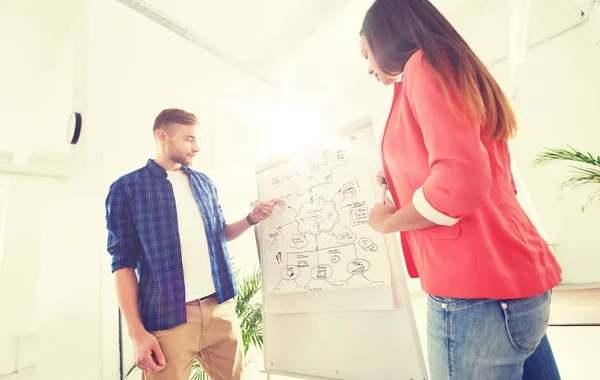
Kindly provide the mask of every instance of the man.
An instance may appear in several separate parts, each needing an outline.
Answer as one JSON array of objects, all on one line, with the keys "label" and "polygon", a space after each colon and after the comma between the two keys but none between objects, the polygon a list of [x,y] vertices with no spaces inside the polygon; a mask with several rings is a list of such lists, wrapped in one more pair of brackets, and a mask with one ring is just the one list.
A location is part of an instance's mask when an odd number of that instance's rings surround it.
[{"label": "man", "polygon": [[166,109],[156,117],[153,129],[157,147],[156,158],[148,160],[147,165],[116,180],[111,186],[106,201],[106,214],[108,234],[108,251],[112,256],[112,269],[115,278],[118,301],[136,351],[136,365],[143,370],[143,380],[188,380],[195,355],[212,380],[232,380],[241,378],[243,370],[243,346],[233,298],[238,294],[227,251],[226,242],[237,238],[251,226],[269,217],[275,204],[261,201],[244,219],[232,224],[227,224],[218,201],[216,188],[206,175],[189,168],[195,155],[199,151],[196,140],[197,119],[193,114],[177,109]]}]

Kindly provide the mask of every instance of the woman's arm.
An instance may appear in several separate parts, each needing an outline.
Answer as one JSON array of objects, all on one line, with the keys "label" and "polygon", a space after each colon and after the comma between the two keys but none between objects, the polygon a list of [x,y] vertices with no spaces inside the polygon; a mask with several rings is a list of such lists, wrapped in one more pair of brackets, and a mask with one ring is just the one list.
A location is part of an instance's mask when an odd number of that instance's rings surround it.
[{"label": "woman's arm", "polygon": [[424,217],[417,211],[412,202],[397,210],[390,199],[386,197],[386,204],[377,203],[371,210],[369,218],[369,224],[372,228],[381,233],[404,232],[429,228],[438,225]]},{"label": "woman's arm", "polygon": [[487,151],[481,139],[481,127],[464,113],[460,104],[450,104],[429,63],[422,56],[408,62],[406,66],[403,79],[407,97],[415,118],[419,125],[428,154],[429,174],[422,185],[413,194],[412,201],[397,210],[389,199],[383,204],[377,204],[370,212],[369,223],[375,230],[384,233],[419,230],[439,225],[450,226],[472,213],[487,202],[492,181],[492,175]]},{"label": "woman's arm", "polygon": [[488,152],[482,141],[480,125],[471,117],[464,112],[464,107],[456,96],[450,96],[452,104],[436,77],[431,66],[423,56],[406,65],[404,77],[407,97],[422,133],[425,146],[427,150],[430,173],[421,187],[414,192],[412,199],[413,206],[420,215],[438,225],[450,226],[472,213],[488,201],[492,180],[492,175]]}]

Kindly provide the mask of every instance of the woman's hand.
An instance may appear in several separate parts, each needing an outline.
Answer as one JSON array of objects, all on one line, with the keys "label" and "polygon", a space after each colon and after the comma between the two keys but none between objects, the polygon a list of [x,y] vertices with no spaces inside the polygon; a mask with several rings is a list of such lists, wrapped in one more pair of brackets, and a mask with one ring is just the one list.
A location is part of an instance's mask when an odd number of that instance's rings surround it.
[{"label": "woman's hand", "polygon": [[385,199],[385,204],[377,203],[370,211],[368,223],[372,228],[378,232],[382,233],[386,233],[391,232],[388,227],[389,221],[392,215],[396,212],[396,208],[391,200],[387,196]]}]

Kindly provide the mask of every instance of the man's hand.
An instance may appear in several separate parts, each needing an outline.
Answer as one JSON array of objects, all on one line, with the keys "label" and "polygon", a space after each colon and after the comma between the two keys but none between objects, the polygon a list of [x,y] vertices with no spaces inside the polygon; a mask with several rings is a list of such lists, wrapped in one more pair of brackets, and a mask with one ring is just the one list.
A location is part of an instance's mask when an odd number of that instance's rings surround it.
[{"label": "man's hand", "polygon": [[[251,213],[236,223],[226,225],[224,230],[226,239],[228,242],[236,239],[243,233],[250,228],[251,224],[257,223],[262,221],[266,219],[271,216],[273,209],[279,201],[275,202],[259,202],[254,208]],[[248,221],[248,216],[250,217],[251,221],[252,222]]]},{"label": "man's hand", "polygon": [[161,370],[165,368],[167,364],[157,338],[152,334],[146,331],[144,331],[131,337],[135,348],[136,356],[136,360],[135,362],[136,366],[143,370],[148,370],[153,373]]},{"label": "man's hand", "polygon": [[273,209],[280,201],[274,203],[270,202],[259,202],[254,208],[250,214],[250,218],[256,223],[261,222],[265,220],[271,216]]},{"label": "man's hand", "polygon": [[386,177],[383,171],[378,171],[376,175],[376,180],[380,187],[381,185],[382,187],[382,178]]}]

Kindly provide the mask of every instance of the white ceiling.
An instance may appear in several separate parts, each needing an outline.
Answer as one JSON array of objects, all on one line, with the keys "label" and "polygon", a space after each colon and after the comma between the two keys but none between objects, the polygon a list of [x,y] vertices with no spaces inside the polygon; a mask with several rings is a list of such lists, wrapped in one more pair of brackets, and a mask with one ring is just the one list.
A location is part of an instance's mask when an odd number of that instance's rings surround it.
[{"label": "white ceiling", "polygon": [[[329,99],[342,93],[365,72],[364,62],[358,54],[358,32],[365,12],[373,0],[256,0],[244,2],[233,0],[210,1],[206,0],[147,0],[146,2],[187,28],[201,40],[202,45],[254,75],[276,85],[284,91],[294,93],[297,99]],[[485,62],[489,63],[507,57],[509,48],[510,0],[432,0],[434,4],[442,11]],[[534,0],[530,25],[530,43],[541,40],[578,22],[580,17],[578,5],[584,6],[592,0]]]},{"label": "white ceiling", "polygon": [[274,56],[278,56],[287,51],[293,51],[315,33],[347,4],[350,0],[255,0],[251,1],[225,0],[216,1],[208,0],[149,0],[148,3],[155,6],[194,31],[200,39],[234,59],[250,66],[259,66],[265,64]]},{"label": "white ceiling", "polygon": [[[266,86],[274,86],[284,94],[291,95],[299,102],[325,105],[357,88],[357,84],[366,83],[366,66],[358,51],[358,32],[365,12],[373,0],[146,0],[146,4],[174,20],[195,36],[199,49],[204,49],[264,82]],[[0,41],[4,51],[11,52],[0,63],[0,119],[2,123],[0,153],[19,151],[28,152],[21,147],[35,141],[35,151],[68,152],[68,146],[64,142],[64,126],[73,101],[72,84],[73,74],[72,38],[66,38],[72,30],[71,0],[40,1],[30,0],[6,0],[0,2]],[[509,46],[510,0],[433,0],[434,4],[447,16],[484,62],[489,63],[506,58]],[[580,20],[579,5],[585,9],[592,0],[534,0],[531,18],[529,43],[540,41],[575,24]],[[364,87],[365,91],[371,91],[371,87]]]}]

